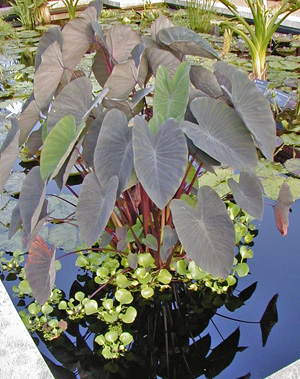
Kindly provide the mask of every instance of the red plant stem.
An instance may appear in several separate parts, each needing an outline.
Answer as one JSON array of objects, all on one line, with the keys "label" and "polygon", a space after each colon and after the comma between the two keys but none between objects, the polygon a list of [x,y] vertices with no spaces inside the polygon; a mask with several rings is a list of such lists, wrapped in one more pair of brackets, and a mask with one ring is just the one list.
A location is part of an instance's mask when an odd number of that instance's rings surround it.
[{"label": "red plant stem", "polygon": [[109,72],[110,75],[112,72],[112,68],[110,64],[107,59],[105,52],[101,44],[97,41],[96,41],[102,52],[106,65],[107,69]]},{"label": "red plant stem", "polygon": [[145,238],[149,231],[149,220],[151,220],[151,216],[149,206],[149,198],[146,192],[143,188],[141,184],[140,186],[141,190],[141,200],[142,206],[143,224]]},{"label": "red plant stem", "polygon": [[[115,279],[116,275],[112,276],[109,280],[96,290],[93,294],[89,296],[90,300],[92,298],[108,285],[110,283]],[[121,273],[123,274],[127,272],[133,270],[129,267],[125,268]]]},{"label": "red plant stem", "polygon": [[[55,197],[57,198],[75,207],[76,207],[76,205],[66,199],[61,197],[57,195],[52,194],[50,194],[46,196],[50,196]],[[75,195],[77,197],[78,197],[76,193]]]},{"label": "red plant stem", "polygon": [[78,196],[76,192],[71,188],[72,187],[67,184],[65,184],[66,188],[68,188],[69,191],[77,198],[78,198]]},{"label": "red plant stem", "polygon": [[140,218],[136,208],[134,205],[130,192],[127,190],[123,192],[123,196],[129,209],[130,212],[131,210],[131,217],[134,221],[135,224],[137,218],[139,218],[140,222],[142,223],[141,219]]},{"label": "red plant stem", "polygon": [[199,174],[202,167],[202,163],[200,163],[194,176],[189,187],[188,188],[186,192],[187,195],[190,194],[191,191],[195,182],[198,177]]},{"label": "red plant stem", "polygon": [[183,192],[186,184],[186,180],[192,166],[196,158],[198,150],[196,150],[196,151],[190,162],[190,163],[187,169],[181,184],[175,195],[174,199],[179,199]]},{"label": "red plant stem", "polygon": [[119,198],[118,201],[120,201],[120,202],[122,209],[126,216],[128,221],[130,224],[131,225],[133,224],[131,214],[129,210],[128,204],[127,203],[125,199],[123,197],[123,204],[122,202]]}]

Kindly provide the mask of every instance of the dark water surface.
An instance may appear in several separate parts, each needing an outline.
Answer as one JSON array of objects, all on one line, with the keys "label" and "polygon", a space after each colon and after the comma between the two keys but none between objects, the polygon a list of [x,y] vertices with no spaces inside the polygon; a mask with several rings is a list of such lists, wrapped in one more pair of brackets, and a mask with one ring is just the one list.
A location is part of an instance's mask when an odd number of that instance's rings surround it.
[{"label": "dark water surface", "polygon": [[[290,224],[287,236],[282,237],[275,224],[273,208],[266,205],[263,221],[256,224],[259,231],[258,235],[254,240],[254,257],[248,260],[251,274],[244,278],[239,278],[238,290],[242,290],[257,281],[257,287],[251,298],[240,308],[231,313],[224,306],[218,310],[219,314],[246,321],[259,321],[263,314],[270,299],[277,293],[279,294],[277,303],[278,315],[278,322],[272,330],[265,347],[262,347],[260,324],[249,324],[225,319],[215,315],[203,335],[209,333],[212,338],[211,348],[213,349],[231,334],[239,327],[240,331],[240,337],[239,346],[248,347],[243,351],[237,353],[231,365],[215,378],[222,379],[238,379],[250,373],[252,379],[262,379],[300,358],[300,245],[298,241],[300,234],[300,201],[292,205],[292,213],[290,213]],[[58,288],[65,288],[67,293],[76,276],[77,267],[74,274],[74,263],[77,256],[71,256],[62,260],[63,269],[57,273],[56,284]],[[40,351],[54,362],[59,364],[46,349],[44,343],[40,342],[39,347]],[[10,287],[15,283],[4,281],[5,285],[11,293]],[[19,299],[13,298],[15,305]]]},{"label": "dark water surface", "polygon": [[[240,279],[238,287],[241,290],[257,280],[257,289],[245,305],[233,313],[228,311],[223,307],[218,311],[224,315],[244,320],[259,321],[269,301],[275,293],[279,294],[277,303],[278,315],[278,322],[272,330],[265,347],[262,347],[261,334],[259,325],[251,324],[246,324],[228,320],[215,316],[213,320],[224,338],[233,332],[237,326],[240,326],[241,336],[239,346],[249,346],[245,351],[237,353],[231,365],[216,378],[223,379],[236,379],[250,372],[252,379],[262,379],[300,358],[300,245],[299,241],[300,233],[300,201],[292,205],[292,213],[290,213],[290,224],[287,236],[282,237],[276,228],[272,207],[266,205],[263,221],[258,224],[259,235],[254,239],[254,257],[248,261],[251,273],[245,278]],[[212,337],[212,348],[223,341],[211,323],[208,331]]]}]

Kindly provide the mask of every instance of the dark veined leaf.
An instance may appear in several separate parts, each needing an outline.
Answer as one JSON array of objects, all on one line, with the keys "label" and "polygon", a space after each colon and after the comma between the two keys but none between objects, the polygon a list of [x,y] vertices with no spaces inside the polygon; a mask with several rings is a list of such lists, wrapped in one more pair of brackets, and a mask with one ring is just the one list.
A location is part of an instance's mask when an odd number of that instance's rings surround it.
[{"label": "dark veined leaf", "polygon": [[130,57],[130,58],[134,60],[136,68],[138,68],[140,65],[142,56],[145,50],[145,45],[141,42],[135,46],[131,52]]},{"label": "dark veined leaf", "polygon": [[287,183],[284,182],[279,193],[277,200],[274,206],[274,211],[276,224],[278,229],[282,235],[282,236],[286,236],[287,235],[287,231],[289,224],[289,211],[291,206],[294,201],[293,196]]},{"label": "dark veined leaf", "polygon": [[55,178],[56,183],[59,189],[62,190],[62,189],[65,185],[68,179],[72,169],[76,162],[79,154],[78,151],[79,151],[82,144],[83,138],[82,136],[80,140],[77,144],[62,166],[59,171]]},{"label": "dark veined leaf", "polygon": [[105,88],[109,89],[107,97],[113,99],[118,99],[122,100],[127,98],[134,88],[137,82],[138,73],[133,58],[124,63],[119,64],[115,65],[111,74],[107,80],[104,86]]},{"label": "dark veined leaf", "polygon": [[198,125],[184,120],[181,124],[183,132],[188,136],[197,147],[218,161],[237,169],[248,169],[256,166],[258,162],[256,150],[253,141],[249,132],[240,118],[231,108],[221,101],[206,97],[204,98],[197,98],[192,101],[190,107],[192,112],[198,123]]},{"label": "dark veined leaf", "polygon": [[217,98],[223,95],[223,92],[216,78],[212,72],[205,68],[201,66],[192,66],[190,72],[190,78],[192,83],[195,87],[196,88],[202,91],[210,96],[214,98]]},{"label": "dark veined leaf", "polygon": [[95,55],[93,64],[92,68],[96,79],[101,86],[103,87],[105,83],[109,77],[111,73],[107,65],[109,64],[109,53],[106,51],[98,50]]},{"label": "dark veined leaf", "polygon": [[244,348],[239,348],[238,344],[240,337],[240,331],[238,327],[236,330],[217,346],[213,349],[209,355],[206,360],[206,365],[205,378],[213,378],[220,374],[226,367],[228,367],[233,360],[237,352],[242,351],[240,350]]},{"label": "dark veined leaf", "polygon": [[177,68],[181,63],[181,61],[177,58],[170,52],[165,50],[160,49],[156,47],[152,47],[147,49],[147,55],[149,63],[149,65],[153,74],[155,75],[158,69],[161,65],[167,68],[170,78],[172,78]]},{"label": "dark veined leaf", "polygon": [[40,119],[40,110],[37,104],[32,95],[32,100],[28,103],[27,107],[23,109],[23,111],[18,120],[19,120],[20,131],[19,142],[20,146],[24,143],[31,131]]},{"label": "dark veined leaf", "polygon": [[0,193],[1,193],[6,182],[17,158],[19,153],[19,135],[20,133],[18,121],[15,119],[11,119],[11,127],[7,134],[5,139],[2,144],[0,150]]},{"label": "dark veined leaf", "polygon": [[49,133],[44,142],[40,160],[40,167],[41,177],[44,182],[49,181],[56,176],[71,152],[85,125],[85,123],[81,123],[77,127],[73,116],[66,116],[59,121]]},{"label": "dark veined leaf", "polygon": [[74,80],[65,87],[60,93],[57,97],[53,104],[47,120],[47,133],[49,133],[54,126],[64,117],[68,115],[72,115],[75,119],[77,125],[84,121],[84,117],[87,116],[86,114],[92,105],[92,85],[91,80],[85,77],[81,77]]},{"label": "dark veined leaf", "polygon": [[119,24],[117,24],[112,26],[107,32],[106,40],[106,44],[112,58],[118,63],[123,63],[127,61],[131,52],[135,46],[141,42],[141,38],[136,31],[132,30],[130,26]]},{"label": "dark veined leaf", "polygon": [[62,33],[60,27],[52,27],[47,30],[44,33],[40,40],[35,56],[35,70],[37,71],[38,68],[41,62],[41,57],[42,55],[52,43],[56,41],[58,42],[61,49],[62,49],[63,45],[63,38]]},{"label": "dark veined leaf", "polygon": [[[62,33],[63,37],[63,45],[62,54],[63,58],[64,66],[70,70],[73,71],[84,55],[88,50],[92,44],[94,40],[94,31],[92,25],[92,21],[98,21],[99,13],[102,6],[102,2],[94,2],[78,17],[68,22],[63,29]],[[65,77],[65,82],[68,82],[72,74],[68,71],[68,75],[64,75]]]},{"label": "dark veined leaf", "polygon": [[42,237],[37,236],[31,244],[29,250],[28,257],[25,266],[25,271],[26,277],[32,290],[33,295],[37,302],[41,305],[45,303],[50,295],[54,285],[56,273],[55,266],[55,246],[53,245],[51,251],[48,246]]},{"label": "dark veined leaf", "polygon": [[39,129],[32,132],[27,141],[26,146],[28,150],[29,154],[33,155],[32,156],[36,154],[39,149],[42,145],[43,141],[42,137],[43,125],[41,125]]},{"label": "dark veined leaf", "polygon": [[224,278],[227,278],[231,270],[233,262],[235,246],[235,233],[233,225],[227,213],[224,203],[215,191],[208,186],[204,186],[199,189],[197,197],[198,199],[196,210],[190,206],[184,201],[175,199],[171,202],[170,207],[178,236],[188,256],[195,261],[196,265],[213,275]]},{"label": "dark veined leaf", "polygon": [[25,179],[22,186],[20,195],[19,200],[19,205],[21,220],[22,218],[23,227],[27,237],[30,238],[32,232],[37,224],[39,220],[42,209],[44,203],[46,187],[44,182],[42,181],[40,173],[40,167],[36,166],[30,170]]},{"label": "dark veined leaf", "polygon": [[262,342],[263,346],[265,346],[268,338],[271,331],[274,326],[278,321],[277,304],[278,294],[275,294],[270,301],[260,321],[260,325],[262,334]]},{"label": "dark veined leaf", "polygon": [[90,167],[94,165],[94,153],[96,146],[102,123],[106,113],[104,112],[98,115],[92,122],[89,126],[88,129],[88,133],[86,133],[84,138],[82,155],[88,167]]},{"label": "dark veined leaf", "polygon": [[123,191],[127,183],[131,176],[134,166],[133,161],[132,138],[132,128],[129,128],[127,119],[124,113],[116,109],[111,109],[106,115],[103,121],[95,150],[94,159],[95,171],[99,182],[101,186],[105,186],[110,177],[116,175],[119,180],[119,185],[117,193],[118,197]]},{"label": "dark veined leaf", "polygon": [[11,239],[21,226],[22,224],[22,222],[20,214],[19,201],[12,212],[11,218],[8,235],[8,238]]},{"label": "dark veined leaf", "polygon": [[[214,66],[214,70],[230,83],[222,87],[227,87],[227,91],[224,91],[229,95],[235,110],[244,122],[246,126],[253,136],[256,144],[268,160],[273,160],[273,155],[276,145],[276,127],[272,111],[269,104],[264,96],[252,81],[246,75],[235,68],[223,62],[217,62]],[[220,81],[217,76],[218,81]]]},{"label": "dark veined leaf", "polygon": [[41,109],[47,108],[60,82],[64,69],[62,58],[61,48],[59,42],[55,41],[44,51],[41,57],[41,62],[35,74],[34,79],[34,96],[38,106]]},{"label": "dark veined leaf", "polygon": [[252,216],[260,220],[262,219],[264,206],[263,195],[263,188],[262,184],[260,180],[254,173],[249,171],[250,172],[240,172],[239,183],[238,183],[232,178],[228,179],[228,184],[231,190],[235,200],[240,208],[241,208]]},{"label": "dark veined leaf", "polygon": [[188,101],[190,84],[189,77],[190,66],[189,62],[183,62],[178,67],[173,78],[172,82],[170,82],[169,73],[166,67],[160,66],[157,71],[156,76],[155,88],[153,106],[153,113],[156,114],[158,113],[163,116],[164,121],[170,118],[175,118],[179,123],[183,120]]},{"label": "dark veined leaf", "polygon": [[92,246],[101,236],[110,217],[113,210],[116,199],[116,195],[118,187],[118,178],[115,176],[111,177],[105,186],[100,185],[95,174],[91,173],[85,177],[80,192],[76,212],[78,224],[81,234],[88,246]]},{"label": "dark veined leaf", "polygon": [[168,47],[176,52],[180,52],[183,56],[186,55],[191,55],[214,59],[219,59],[219,55],[213,48],[205,39],[201,37],[195,32],[185,27],[177,26],[179,27],[175,27],[165,28],[160,30],[157,37],[160,42],[168,46]]},{"label": "dark veined leaf", "polygon": [[153,40],[157,40],[157,34],[158,34],[160,30],[167,28],[175,27],[174,26],[174,25],[166,16],[162,15],[160,15],[151,25],[151,36]]},{"label": "dark veined leaf", "polygon": [[178,124],[174,119],[170,119],[159,126],[158,132],[154,135],[150,130],[147,123],[142,117],[135,116],[135,125],[133,129],[133,141],[134,163],[135,170],[138,178],[147,193],[153,202],[162,210],[172,198],[177,190],[184,176],[187,163],[188,152],[187,147],[186,140]]}]

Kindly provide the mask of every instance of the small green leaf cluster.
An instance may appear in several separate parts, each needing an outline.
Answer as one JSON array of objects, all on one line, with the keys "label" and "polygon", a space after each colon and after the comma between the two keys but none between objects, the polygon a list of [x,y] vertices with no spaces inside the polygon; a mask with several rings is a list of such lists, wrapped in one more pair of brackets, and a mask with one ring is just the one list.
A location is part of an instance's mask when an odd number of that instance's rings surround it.
[{"label": "small green leaf cluster", "polygon": [[7,271],[15,274],[19,274],[21,270],[21,268],[20,264],[24,262],[24,252],[18,249],[13,252],[13,256],[9,259],[8,260],[7,255],[4,256],[5,253],[1,251],[0,254],[0,267],[1,271]]},{"label": "small green leaf cluster", "polygon": [[95,338],[95,342],[100,345],[102,349],[101,353],[105,359],[115,359],[122,355],[128,350],[128,346],[133,342],[133,336],[128,332],[122,332],[122,327],[119,325],[117,326],[110,327],[107,333],[99,335]]},{"label": "small green leaf cluster", "polygon": [[27,309],[27,313],[25,309],[19,312],[21,318],[27,329],[33,333],[37,331],[42,333],[44,339],[49,341],[58,338],[61,334],[61,333],[67,329],[67,325],[66,321],[62,320],[58,321],[56,317],[51,316],[54,310],[54,306],[58,303],[62,295],[60,290],[57,289],[53,290],[48,302],[44,303],[41,307],[36,301],[28,305]]}]

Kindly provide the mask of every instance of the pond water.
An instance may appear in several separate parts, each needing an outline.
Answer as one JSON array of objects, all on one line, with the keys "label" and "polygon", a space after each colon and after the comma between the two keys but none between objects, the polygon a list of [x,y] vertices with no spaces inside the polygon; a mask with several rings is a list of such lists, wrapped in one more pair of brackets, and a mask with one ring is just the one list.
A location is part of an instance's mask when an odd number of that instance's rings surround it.
[{"label": "pond water", "polygon": [[[262,337],[259,324],[247,323],[225,319],[218,315],[214,316],[202,335],[210,334],[212,350],[238,328],[240,329],[239,347],[247,347],[244,351],[237,352],[231,364],[215,377],[221,379],[229,379],[248,378],[247,374],[250,373],[252,379],[262,379],[285,366],[300,358],[300,330],[299,326],[300,306],[300,297],[299,276],[300,266],[298,237],[299,233],[300,213],[300,202],[293,203],[290,224],[287,236],[282,237],[276,228],[272,207],[266,206],[263,221],[257,225],[259,232],[253,247],[254,257],[249,261],[250,273],[247,277],[239,279],[237,290],[241,291],[257,281],[257,287],[250,299],[246,301],[245,305],[233,312],[229,312],[224,306],[217,311],[218,314],[238,320],[249,321],[259,321],[263,314],[269,301],[275,294],[279,295],[277,303],[278,317],[278,323],[274,326],[264,347],[262,345]],[[70,256],[63,260],[64,271],[57,274],[56,284],[58,288],[65,288],[67,293],[74,280],[77,271],[74,267],[75,256]],[[51,354],[44,343],[40,341],[39,350],[53,362],[60,365],[64,360],[61,354]],[[4,281],[5,285],[11,293],[12,282]],[[197,378],[194,376],[189,376],[186,370],[187,378]],[[170,376],[170,378],[183,378],[180,376]],[[87,343],[92,349],[92,340]],[[17,305],[17,298],[12,298]],[[70,339],[75,342],[74,338],[69,335]],[[60,362],[54,358],[61,357]],[[125,379],[131,377],[124,374]],[[117,379],[120,376],[112,376]],[[199,378],[205,376],[200,374]]]}]

